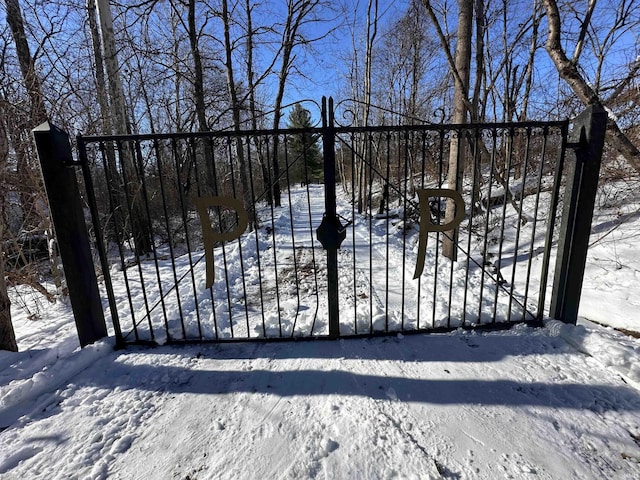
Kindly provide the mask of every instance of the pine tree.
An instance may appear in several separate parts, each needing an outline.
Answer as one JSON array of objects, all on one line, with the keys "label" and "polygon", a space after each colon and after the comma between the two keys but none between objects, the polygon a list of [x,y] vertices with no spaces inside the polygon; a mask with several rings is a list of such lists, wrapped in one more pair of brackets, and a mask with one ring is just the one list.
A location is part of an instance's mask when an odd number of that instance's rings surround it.
[{"label": "pine tree", "polygon": [[[322,156],[318,144],[318,137],[310,132],[293,133],[288,139],[287,148],[287,162],[289,170],[289,178],[292,183],[298,182],[302,184],[321,181],[323,177],[323,165]],[[292,129],[312,129],[311,116],[310,112],[299,104],[296,104],[289,114],[288,127]]]}]

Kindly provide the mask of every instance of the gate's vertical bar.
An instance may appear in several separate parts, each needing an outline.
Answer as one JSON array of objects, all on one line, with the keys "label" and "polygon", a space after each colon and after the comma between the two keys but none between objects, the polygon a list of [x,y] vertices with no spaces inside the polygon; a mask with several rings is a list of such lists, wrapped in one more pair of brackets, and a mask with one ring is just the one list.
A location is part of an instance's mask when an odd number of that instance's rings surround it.
[{"label": "gate's vertical bar", "polygon": [[333,113],[333,98],[329,98],[327,107],[327,99],[323,96],[322,103],[322,129],[324,166],[325,200],[325,211],[321,226],[318,229],[318,238],[327,252],[328,299],[329,333],[330,338],[337,338],[340,334],[339,317],[337,253],[340,243],[340,236],[344,237],[344,228],[341,232],[341,226],[336,214],[335,147],[335,131]]},{"label": "gate's vertical bar", "polygon": [[[507,151],[505,153],[505,169],[501,183],[504,190],[502,201],[502,209],[497,259],[493,262],[496,268],[496,282],[493,301],[493,310],[491,323],[496,323],[498,310],[499,296],[500,291],[505,282],[501,274],[505,241],[505,233],[507,210],[507,206],[509,203],[511,171],[514,159],[514,149],[515,127],[511,126],[505,129],[507,137],[506,142]],[[514,252],[514,263],[518,252]],[[496,172],[498,180],[500,173]]]},{"label": "gate's vertical bar", "polygon": [[473,129],[472,156],[471,192],[470,203],[470,208],[468,220],[468,235],[466,248],[467,254],[465,272],[462,319],[462,326],[464,327],[466,322],[469,282],[469,273],[471,260],[473,227],[473,222],[477,206],[476,203],[476,197],[479,196],[477,191],[481,182],[478,177],[481,173],[481,166],[480,149],[479,145],[480,141],[480,129],[477,127]]},{"label": "gate's vertical bar", "polygon": [[[401,300],[401,322],[400,331],[405,331],[405,307],[406,285],[405,279],[406,265],[407,237],[407,203],[409,176],[414,174],[409,169],[410,153],[410,147],[409,143],[410,137],[409,131],[405,129],[404,136],[404,142],[402,150],[402,155],[404,158],[404,169],[403,173],[404,177],[403,188],[403,203],[402,207],[404,224],[403,222],[402,247],[402,271]],[[389,270],[389,260],[387,255],[386,262],[386,269]],[[414,141],[412,137],[410,141]],[[415,194],[412,191],[412,196]]]},{"label": "gate's vertical bar", "polygon": [[547,219],[547,230],[545,236],[544,250],[541,269],[539,290],[537,312],[537,316],[536,320],[542,321],[544,316],[546,302],[547,284],[549,273],[549,266],[554,235],[557,210],[558,205],[560,201],[560,194],[562,179],[562,174],[564,170],[565,160],[567,147],[568,127],[568,123],[561,127],[561,144],[558,151],[555,166],[555,172],[553,178],[553,184]]},{"label": "gate's vertical bar", "polygon": [[[390,247],[390,231],[389,227],[390,221],[390,185],[391,146],[391,133],[386,131],[386,163],[385,184],[383,197],[383,201],[386,199],[385,203],[386,211],[384,212],[386,217],[385,222],[385,236],[386,258],[389,259]],[[384,312],[385,318],[385,331],[388,331],[389,317],[389,284],[390,278],[388,265],[385,271],[385,308]]]},{"label": "gate's vertical bar", "polygon": [[550,311],[550,316],[566,323],[576,323],[577,319],[592,220],[607,122],[607,112],[601,107],[591,105],[573,121],[574,127],[569,139],[569,146],[574,149],[575,156],[574,161],[569,163],[563,210],[562,225],[560,234]]},{"label": "gate's vertical bar", "polygon": [[[535,243],[538,221],[538,215],[540,204],[541,192],[547,147],[549,132],[549,127],[545,125],[542,132],[543,138],[542,149],[539,158],[539,162],[536,183],[536,195],[531,233],[531,239],[528,254],[529,259],[527,266],[526,283],[523,304],[523,318],[527,321],[527,305],[529,297],[530,285]],[[530,320],[537,320],[540,316],[540,312],[536,311],[535,317]]]},{"label": "gate's vertical bar", "polygon": [[[369,255],[368,259],[369,263],[369,318],[370,331],[373,332],[374,290],[373,283],[374,279],[373,274],[373,209],[372,205],[373,197],[373,158],[372,153],[374,142],[372,131],[366,134],[365,149],[363,153],[365,162],[368,164],[368,184],[369,190],[367,197],[366,207],[364,213],[368,218],[369,222]],[[357,317],[355,324],[357,327]],[[355,244],[355,235],[354,242]]]},{"label": "gate's vertical bar", "polygon": [[81,347],[85,346],[108,335],[94,267],[75,171],[69,167],[74,164],[68,134],[47,121],[32,130],[34,137],[57,239]]},{"label": "gate's vertical bar", "polygon": [[[107,295],[116,342],[116,347],[120,348],[124,347],[125,343],[120,324],[119,316],[114,293],[106,247],[105,247],[102,227],[100,221],[93,182],[86,152],[86,144],[81,136],[77,136],[77,145],[87,197],[87,201],[91,215],[94,228],[94,233],[96,245],[100,259],[105,288]],[[109,176],[107,176],[107,182],[109,182]]]},{"label": "gate's vertical bar", "polygon": [[[356,207],[357,203],[356,196],[356,153],[359,152],[359,147],[356,148],[357,142],[360,142],[360,137],[353,132],[349,133],[349,143],[351,150],[351,160],[350,164],[351,170],[351,197],[350,201],[351,205],[351,218],[356,219]],[[350,231],[352,242],[351,248],[352,258],[352,267],[351,271],[353,280],[353,307],[354,329],[355,333],[358,334],[358,294],[357,289],[358,287],[356,262],[357,258],[356,251],[356,241],[355,222],[353,222],[351,226],[351,233]],[[369,332],[371,333],[372,329],[370,328]]]},{"label": "gate's vertical bar", "polygon": [[[514,289],[516,281],[516,270],[518,263],[518,254],[519,250],[521,233],[523,224],[523,216],[525,196],[525,190],[527,183],[527,173],[530,155],[531,137],[532,134],[531,127],[527,127],[524,131],[526,136],[524,156],[524,165],[522,169],[520,200],[514,247],[513,260],[511,272],[511,278],[507,311],[507,322],[510,322],[512,317],[512,309],[514,297]],[[523,316],[523,320],[526,320],[526,313]],[[518,200],[516,196],[514,203]],[[526,304],[525,302],[524,307],[526,311]]]}]

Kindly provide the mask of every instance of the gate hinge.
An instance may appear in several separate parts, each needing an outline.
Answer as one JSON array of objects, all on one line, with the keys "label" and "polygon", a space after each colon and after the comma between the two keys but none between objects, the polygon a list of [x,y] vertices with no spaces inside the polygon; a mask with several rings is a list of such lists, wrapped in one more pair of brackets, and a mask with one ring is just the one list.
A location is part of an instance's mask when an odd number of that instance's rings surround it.
[{"label": "gate hinge", "polygon": [[584,126],[581,126],[579,132],[574,131],[570,136],[566,144],[566,148],[577,149],[584,148],[588,147],[589,142],[586,136],[586,130]]}]

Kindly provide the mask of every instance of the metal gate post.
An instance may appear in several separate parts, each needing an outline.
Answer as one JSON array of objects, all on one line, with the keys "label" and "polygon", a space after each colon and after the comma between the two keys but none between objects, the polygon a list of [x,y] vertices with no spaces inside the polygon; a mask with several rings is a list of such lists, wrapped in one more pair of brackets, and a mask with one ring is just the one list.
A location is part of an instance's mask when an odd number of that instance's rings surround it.
[{"label": "metal gate post", "polygon": [[328,298],[329,335],[333,339],[340,337],[338,287],[338,275],[337,252],[346,235],[345,229],[341,224],[336,211],[336,179],[335,156],[335,131],[333,115],[333,99],[329,97],[328,108],[326,97],[322,98],[322,124],[325,202],[325,212],[321,223],[317,230],[317,238],[327,252]]},{"label": "metal gate post", "polygon": [[574,161],[569,157],[562,221],[550,308],[550,317],[564,322],[575,324],[577,319],[594,208],[607,122],[607,113],[602,107],[591,105],[574,120],[568,146],[574,150]]},{"label": "metal gate post", "polygon": [[75,171],[71,168],[74,164],[68,134],[47,121],[32,130],[34,137],[54,226],[81,347],[85,346],[108,335],[94,267]]}]

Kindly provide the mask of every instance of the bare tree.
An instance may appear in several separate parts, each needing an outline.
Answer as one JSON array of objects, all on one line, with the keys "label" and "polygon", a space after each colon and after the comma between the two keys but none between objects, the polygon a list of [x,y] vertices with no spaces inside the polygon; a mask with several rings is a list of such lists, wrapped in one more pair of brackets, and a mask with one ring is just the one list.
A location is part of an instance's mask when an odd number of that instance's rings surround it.
[{"label": "bare tree", "polygon": [[[104,134],[110,134],[113,132],[112,119],[110,112],[109,101],[104,70],[104,63],[102,53],[102,48],[99,29],[96,17],[96,9],[95,0],[87,0],[86,6],[88,23],[91,35],[93,56],[95,64],[95,81],[96,89],[95,91],[100,111],[100,121]],[[117,171],[115,153],[112,143],[108,143],[105,150],[107,161],[107,166],[112,176]]]},{"label": "bare tree", "polygon": [[[195,109],[198,125],[198,131],[203,132],[210,130],[206,116],[206,108],[204,86],[204,78],[202,62],[199,45],[198,33],[198,29],[196,25],[196,4],[195,0],[188,0],[188,29],[189,41],[194,70],[192,82],[194,89]],[[213,165],[214,159],[210,143],[204,139],[201,144],[204,154],[204,162],[207,179],[207,185],[214,195],[218,194],[217,183],[217,179],[215,178]]]},{"label": "bare tree", "polygon": [[193,81],[194,89],[195,107],[198,123],[199,131],[205,131],[209,130],[206,117],[206,112],[204,96],[204,86],[202,62],[198,42],[198,30],[196,24],[196,4],[195,0],[188,0],[188,29],[189,41],[194,67],[194,72]]},{"label": "bare tree", "polygon": [[[87,16],[89,28],[91,34],[92,48],[95,65],[96,91],[96,96],[100,109],[100,117],[102,126],[104,133],[112,133],[112,125],[108,100],[106,82],[104,71],[104,64],[102,54],[102,49],[98,24],[96,18],[96,7],[95,0],[87,0],[86,9],[87,7]],[[115,166],[115,159],[112,164]]]},{"label": "bare tree", "polygon": [[[361,122],[361,126],[368,126],[370,121],[372,94],[373,89],[372,84],[372,74],[374,59],[374,54],[373,50],[378,31],[378,8],[379,4],[378,0],[368,0],[367,7],[364,68],[363,80]],[[359,136],[360,141],[354,145],[354,154],[356,162],[356,174],[358,194],[357,209],[359,213],[367,211],[369,207],[368,202],[369,196],[367,192],[368,188],[367,184],[368,180],[367,176],[366,157],[366,141],[364,136]],[[368,162],[374,161],[369,157]]]},{"label": "bare tree", "polygon": [[18,0],[4,0],[6,5],[7,22],[10,26],[15,45],[20,67],[25,84],[26,89],[31,101],[31,118],[36,125],[47,120],[47,114],[42,92],[41,82],[36,73],[34,60],[31,54],[27,40],[21,11]]},{"label": "bare tree", "polygon": [[[254,56],[255,40],[256,31],[253,26],[253,7],[250,0],[245,0],[246,28],[246,66],[248,89],[248,98],[252,129],[257,131],[258,127],[258,114],[256,100],[256,90],[259,83],[264,79],[271,69],[273,64],[267,69],[261,78],[256,79],[254,68]],[[261,170],[267,205],[273,205],[271,182],[268,161],[265,157],[265,146],[262,138],[254,137],[254,141]]]},{"label": "bare tree", "polygon": [[[431,38],[430,23],[422,3],[418,0],[412,0],[398,20],[391,23],[386,27],[381,36],[381,43],[376,49],[373,83],[376,87],[373,92],[374,103],[388,109],[399,124],[412,125],[427,120],[434,109],[432,105],[438,92],[437,84],[442,79],[436,79],[434,83],[429,84],[425,82],[427,71],[434,61],[440,47],[438,43]],[[422,150],[418,145],[414,144],[405,149],[403,155],[398,155],[397,182],[406,174],[409,192],[415,192],[415,179],[416,153]],[[374,158],[378,171],[385,171],[388,157],[378,154],[379,149],[376,145]],[[382,200],[377,208],[381,214],[389,201],[390,185],[385,183],[382,190]],[[407,141],[414,143],[416,139],[412,136]],[[392,178],[387,178],[384,182],[391,182]],[[406,163],[403,169],[402,157]],[[389,177],[393,171],[389,168]]]},{"label": "bare tree", "polygon": [[[129,128],[126,102],[121,80],[114,33],[112,16],[108,0],[96,0],[102,43],[104,64],[108,81],[112,122],[116,133],[124,135],[129,133]],[[128,142],[122,142],[120,152],[126,189],[130,199],[131,209],[131,229],[134,238],[135,250],[138,255],[145,255],[153,251],[151,228],[149,221],[145,214],[142,197],[143,193],[138,179],[140,171],[136,168],[134,154]],[[122,198],[118,201],[122,205]]]},{"label": "bare tree", "polygon": [[[238,95],[238,91],[234,74],[233,49],[230,36],[230,20],[227,0],[222,0],[222,17],[224,33],[225,62],[227,81],[227,87],[231,103],[233,126],[235,131],[241,131],[241,113],[242,105]],[[235,153],[238,160],[240,177],[242,189],[243,204],[247,212],[252,212],[250,215],[250,228],[254,226],[256,221],[255,210],[251,204],[248,174],[242,140],[241,136],[235,139]]]},{"label": "bare tree", "polygon": [[[6,197],[4,191],[0,191],[0,350],[5,350],[18,352],[18,348],[12,323],[10,306],[11,304],[6,285],[5,276],[4,237],[4,232],[6,228],[6,207],[5,209]],[[9,146],[6,129],[5,118],[5,109],[0,107],[2,114],[0,117],[0,185],[6,185],[6,176],[9,153]]]},{"label": "bare tree", "polygon": [[[352,26],[350,24],[352,48],[349,73],[350,94],[356,102],[353,109],[354,120],[357,126],[366,126],[370,124],[371,110],[374,91],[373,87],[375,79],[376,70],[374,49],[378,35],[379,14],[378,10],[379,0],[368,0],[366,4],[366,14],[364,26],[364,34],[360,34],[359,21],[359,5],[355,5]],[[368,209],[367,203],[369,198],[368,192],[367,161],[371,161],[371,158],[367,159],[367,142],[363,135],[358,135],[355,139],[350,156],[352,163],[353,194],[357,210],[360,214]],[[362,43],[364,46],[364,58],[362,58],[360,52]]]},{"label": "bare tree", "polygon": [[[294,52],[295,47],[308,42],[302,35],[301,28],[307,22],[311,21],[311,16],[319,4],[320,0],[287,0],[287,16],[282,30],[280,54],[281,61],[278,73],[278,81],[273,113],[273,130],[279,129],[282,116],[282,104],[286,85],[293,68],[295,59]],[[274,180],[273,185],[273,198],[275,206],[281,206],[281,191],[279,179],[280,175],[278,148],[277,138],[274,146],[273,165]]]},{"label": "bare tree", "polygon": [[[565,52],[561,39],[561,17],[556,0],[543,0],[543,4],[546,11],[548,24],[548,35],[546,48],[562,79],[566,81],[575,94],[584,105],[596,105],[602,107],[606,106],[597,90],[597,85],[587,81],[579,69],[579,61],[583,48],[584,39],[587,34],[589,24],[596,1],[591,0],[582,23],[582,27],[574,51],[574,58],[570,59]],[[640,173],[640,151],[621,130],[615,119],[609,116],[607,131],[608,135],[606,141],[619,152],[636,171]],[[623,26],[630,6],[633,2],[629,2],[625,0],[619,3],[619,9],[616,13],[615,22]],[[599,77],[597,73],[595,81],[599,82]]]},{"label": "bare tree", "polygon": [[108,82],[110,101],[112,122],[116,133],[123,135],[129,133],[126,102],[121,80],[115,40],[114,35],[112,16],[108,0],[95,0],[100,26],[100,30],[102,41],[103,56]]},{"label": "bare tree", "polygon": [[[26,216],[38,217],[34,221],[53,239],[53,230],[47,211],[43,211],[40,204],[47,203],[38,171],[30,161],[32,154],[31,141],[23,138],[26,132],[15,129],[11,132],[6,132],[6,125],[3,120],[0,143],[4,144],[0,150],[0,166],[3,178],[6,171],[9,148],[7,140],[11,138],[17,159],[17,170],[19,182],[28,187],[22,197],[22,204]],[[34,58],[31,53],[27,39],[21,9],[17,0],[5,0],[7,25],[9,25],[16,49],[16,53],[25,88],[30,100],[30,116],[24,127],[31,129],[47,120],[47,112],[42,91],[42,85],[36,71]],[[6,287],[4,266],[4,256],[0,254],[0,348],[18,351],[11,322],[10,305]],[[49,248],[51,271],[57,287],[61,287],[61,279],[59,275],[55,249]],[[5,221],[4,194],[0,208],[0,241],[4,241]],[[4,177],[2,184],[5,185]]]}]

